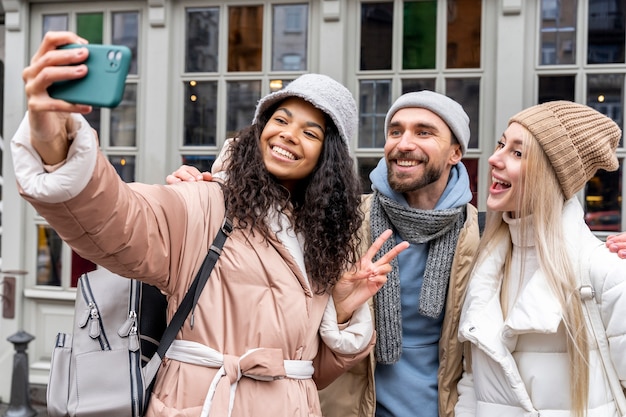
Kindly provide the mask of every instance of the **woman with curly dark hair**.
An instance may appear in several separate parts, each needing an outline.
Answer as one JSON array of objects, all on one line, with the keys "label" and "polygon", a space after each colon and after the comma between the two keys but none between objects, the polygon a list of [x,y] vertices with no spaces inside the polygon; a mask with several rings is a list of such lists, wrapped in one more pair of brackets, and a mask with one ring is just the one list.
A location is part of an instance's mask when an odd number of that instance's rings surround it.
[{"label": "woman with curly dark hair", "polygon": [[357,259],[355,236],[362,218],[358,210],[359,191],[348,144],[356,129],[356,105],[349,91],[331,78],[313,73],[301,76],[279,92],[268,95],[259,102],[253,123],[232,142],[222,162],[221,182],[185,182],[169,186],[124,183],[98,148],[96,135],[81,114],[91,112],[91,107],[50,98],[46,90],[52,82],[85,76],[84,64],[88,49],[58,50],[59,45],[86,42],[71,32],[47,32],[30,65],[23,72],[30,111],[12,140],[14,166],[21,193],[78,254],[120,275],[154,284],[168,297],[168,320],[173,317],[226,214],[235,226],[194,310],[194,321],[184,325],[166,355],[157,377],[146,416],[202,415],[237,416],[321,416],[317,391],[369,353],[375,340],[367,300],[385,283],[390,261],[407,246],[403,242],[375,263],[371,260],[391,231],[384,232],[362,259]]}]

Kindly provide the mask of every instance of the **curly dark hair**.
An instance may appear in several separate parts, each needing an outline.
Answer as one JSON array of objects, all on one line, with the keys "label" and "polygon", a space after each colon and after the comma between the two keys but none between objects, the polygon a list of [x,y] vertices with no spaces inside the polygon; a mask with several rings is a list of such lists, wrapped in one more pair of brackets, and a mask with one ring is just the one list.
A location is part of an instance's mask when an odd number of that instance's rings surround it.
[{"label": "curly dark hair", "polygon": [[360,185],[349,150],[330,117],[326,116],[326,128],[322,151],[317,166],[308,178],[303,180],[292,194],[275,179],[266,169],[259,145],[260,133],[278,105],[274,105],[257,118],[256,123],[240,131],[225,154],[227,178],[224,188],[226,203],[230,215],[235,221],[236,227],[248,228],[253,232],[258,231],[266,238],[272,234],[265,220],[273,206],[289,216],[295,231],[304,235],[304,261],[309,278],[316,293],[320,294],[330,291],[344,271],[356,264],[359,257],[358,250],[359,241],[357,234],[363,220],[363,214],[360,208]]}]

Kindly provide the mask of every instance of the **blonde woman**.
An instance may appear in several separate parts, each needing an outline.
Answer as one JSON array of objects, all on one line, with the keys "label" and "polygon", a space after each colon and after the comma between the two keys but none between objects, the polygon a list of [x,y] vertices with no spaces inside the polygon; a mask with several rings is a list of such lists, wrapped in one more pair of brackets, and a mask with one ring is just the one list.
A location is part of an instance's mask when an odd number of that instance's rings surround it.
[{"label": "blonde woman", "polygon": [[464,304],[460,324],[459,337],[470,348],[471,354],[465,361],[463,377],[458,385],[459,399],[455,411],[457,417],[472,416],[610,417],[618,415],[595,342],[586,321],[579,292],[582,274],[589,274],[609,340],[612,360],[624,387],[626,373],[626,260],[620,259],[592,234],[585,223],[583,210],[575,195],[595,173],[597,169],[612,171],[619,168],[615,150],[621,136],[620,128],[610,119],[587,106],[559,100],[535,106],[513,115],[490,160],[492,181],[487,202],[488,211],[486,225]]}]

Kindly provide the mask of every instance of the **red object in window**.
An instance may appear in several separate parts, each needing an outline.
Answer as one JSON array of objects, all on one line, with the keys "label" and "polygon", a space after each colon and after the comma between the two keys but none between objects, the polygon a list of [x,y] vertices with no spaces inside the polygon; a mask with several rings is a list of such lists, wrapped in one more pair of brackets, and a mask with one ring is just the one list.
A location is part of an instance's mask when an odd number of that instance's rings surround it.
[{"label": "red object in window", "polygon": [[92,271],[97,269],[97,265],[94,263],[81,257],[72,250],[71,273],[71,286],[76,288],[78,278],[84,273]]}]

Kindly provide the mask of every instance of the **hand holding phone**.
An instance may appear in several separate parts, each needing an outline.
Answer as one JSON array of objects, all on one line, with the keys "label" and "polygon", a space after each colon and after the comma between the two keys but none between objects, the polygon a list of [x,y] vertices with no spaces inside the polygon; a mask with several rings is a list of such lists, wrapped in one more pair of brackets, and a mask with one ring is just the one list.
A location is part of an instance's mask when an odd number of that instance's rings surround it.
[{"label": "hand holding phone", "polygon": [[129,70],[131,58],[131,52],[128,47],[119,45],[79,44],[69,44],[59,48],[76,48],[85,47],[89,49],[88,58],[83,63],[87,65],[88,69],[87,75],[82,78],[55,82],[48,88],[48,92],[51,97],[73,103],[91,105],[97,107],[103,107],[112,108],[118,106],[122,99],[127,75]]}]

